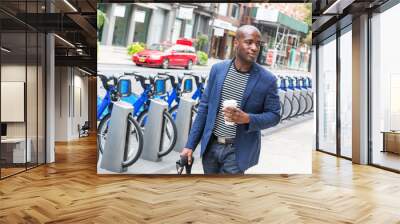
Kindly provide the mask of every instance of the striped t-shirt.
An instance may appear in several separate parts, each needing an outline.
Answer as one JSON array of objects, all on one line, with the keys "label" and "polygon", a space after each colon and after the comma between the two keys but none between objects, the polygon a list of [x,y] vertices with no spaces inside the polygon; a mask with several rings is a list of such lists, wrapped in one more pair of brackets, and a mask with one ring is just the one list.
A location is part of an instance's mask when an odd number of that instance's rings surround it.
[{"label": "striped t-shirt", "polygon": [[219,104],[219,110],[218,110],[215,124],[213,132],[216,136],[220,137],[231,138],[235,138],[236,134],[236,130],[237,124],[233,125],[226,125],[225,122],[223,112],[223,102],[226,100],[237,100],[237,106],[240,107],[243,94],[246,87],[249,76],[249,73],[242,73],[237,70],[234,65],[234,62],[232,62],[228,72],[224,81]]}]

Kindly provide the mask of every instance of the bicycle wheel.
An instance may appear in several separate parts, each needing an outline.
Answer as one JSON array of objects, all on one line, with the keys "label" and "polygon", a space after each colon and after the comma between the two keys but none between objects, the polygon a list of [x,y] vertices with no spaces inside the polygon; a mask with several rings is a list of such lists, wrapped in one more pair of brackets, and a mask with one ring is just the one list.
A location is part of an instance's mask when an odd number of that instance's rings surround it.
[{"label": "bicycle wheel", "polygon": [[292,113],[293,108],[292,103],[288,97],[286,96],[285,95],[284,106],[285,110],[284,108],[283,118],[281,119],[285,120],[289,118]]},{"label": "bicycle wheel", "polygon": [[299,95],[300,104],[300,108],[299,115],[304,115],[305,112],[307,108],[307,101],[304,95],[302,94]]},{"label": "bicycle wheel", "polygon": [[290,116],[291,118],[297,116],[298,112],[299,114],[300,107],[299,98],[298,100],[297,96],[293,95],[292,102],[293,108],[292,112]]},{"label": "bicycle wheel", "polygon": [[311,106],[309,112],[313,112],[314,110],[313,111],[314,107],[313,95],[308,93],[307,92],[307,96],[310,98],[311,102]]},{"label": "bicycle wheel", "polygon": [[284,105],[281,101],[280,104],[280,116],[281,120],[280,121],[284,120],[283,119],[284,109]]},{"label": "bicycle wheel", "polygon": [[312,99],[308,93],[305,95],[307,102],[307,108],[305,112],[306,113],[312,112],[311,111],[311,110],[313,106],[313,104]]},{"label": "bicycle wheel", "polygon": [[[136,120],[129,114],[128,119],[127,136],[128,141],[126,145],[128,151],[127,154],[127,159],[123,166],[129,166],[136,162],[139,158],[141,154],[143,147],[143,135],[139,126]],[[111,114],[107,114],[100,122],[98,130],[97,139],[97,146],[99,154],[98,159],[100,156],[100,154],[103,154],[105,145],[107,138]]]},{"label": "bicycle wheel", "polygon": [[[163,124],[162,126],[163,134],[161,137],[161,148],[159,153],[158,154],[159,157],[162,157],[166,155],[171,152],[175,145],[177,140],[177,128],[173,118],[172,117],[167,111],[163,111]],[[137,119],[140,126],[144,134],[145,127],[147,122],[147,118],[148,110],[144,111],[139,115]]]},{"label": "bicycle wheel", "polygon": [[149,110],[145,109],[141,112],[140,111],[139,117],[138,115],[136,119],[139,124],[140,128],[141,127],[143,134],[144,132],[144,127],[147,121],[147,117],[148,111]]},{"label": "bicycle wheel", "polygon": [[128,118],[129,122],[128,121],[127,134],[127,138],[128,142],[127,147],[127,157],[125,161],[122,164],[123,167],[127,167],[130,166],[136,162],[139,158],[142,152],[143,148],[143,134],[139,125],[132,115],[130,114]]},{"label": "bicycle wheel", "polygon": [[[169,114],[172,116],[173,120],[176,120],[176,117],[178,109],[178,105],[176,105],[169,110]],[[192,123],[193,123],[195,118],[197,115],[197,109],[194,105],[192,108]]]},{"label": "bicycle wheel", "polygon": [[107,114],[101,119],[99,125],[98,124],[97,139],[97,143],[98,155],[102,154],[104,149],[105,143],[107,137],[108,127],[109,120],[111,116],[111,114]]}]

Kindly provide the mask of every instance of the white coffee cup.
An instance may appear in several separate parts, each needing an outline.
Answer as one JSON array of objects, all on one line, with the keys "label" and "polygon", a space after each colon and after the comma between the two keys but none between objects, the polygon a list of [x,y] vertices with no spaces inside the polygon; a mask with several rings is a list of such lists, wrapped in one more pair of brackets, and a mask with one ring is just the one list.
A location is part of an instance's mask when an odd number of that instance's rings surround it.
[{"label": "white coffee cup", "polygon": [[[223,103],[223,108],[225,109],[227,107],[237,107],[237,101],[235,100],[224,100]],[[225,117],[224,116],[225,122],[225,124],[228,125],[235,125],[235,123],[234,122],[230,122],[226,121]]]}]

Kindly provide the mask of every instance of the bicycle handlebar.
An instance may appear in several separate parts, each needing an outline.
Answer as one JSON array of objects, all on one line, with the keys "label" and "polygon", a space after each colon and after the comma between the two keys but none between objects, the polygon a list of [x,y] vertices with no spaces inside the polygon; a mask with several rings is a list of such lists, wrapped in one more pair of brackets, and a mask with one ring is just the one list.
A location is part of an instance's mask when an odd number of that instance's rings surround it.
[{"label": "bicycle handlebar", "polygon": [[192,75],[195,79],[196,85],[198,86],[201,84],[199,83],[204,83],[206,79],[206,77],[203,73],[202,75],[198,74],[192,74]]},{"label": "bicycle handlebar", "polygon": [[[116,86],[118,82],[118,79],[114,76],[107,77],[107,76],[101,74],[97,74],[98,78],[99,76],[101,80],[104,88],[108,91],[109,91],[111,86]],[[113,84],[109,84],[108,82],[112,80],[113,82]]]}]

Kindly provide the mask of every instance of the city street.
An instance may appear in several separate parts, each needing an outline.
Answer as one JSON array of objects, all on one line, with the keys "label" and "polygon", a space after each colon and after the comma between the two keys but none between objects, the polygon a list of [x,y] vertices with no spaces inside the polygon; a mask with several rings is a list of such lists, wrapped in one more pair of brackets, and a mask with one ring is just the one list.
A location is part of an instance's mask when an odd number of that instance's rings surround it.
[{"label": "city street", "polygon": [[98,72],[108,76],[112,75],[117,76],[121,75],[125,72],[135,72],[133,71],[143,74],[156,74],[160,72],[168,72],[172,74],[182,74],[186,72],[200,73],[201,74],[210,72],[211,64],[207,66],[197,66],[199,65],[193,66],[193,70],[187,70],[183,68],[176,68],[164,69],[158,68],[142,67],[136,66],[133,62],[130,64],[98,64]]},{"label": "city street", "polygon": [[[186,72],[191,72],[201,74],[208,74],[213,64],[223,61],[221,59],[209,58],[206,66],[194,65],[192,70],[187,70],[183,68],[177,67],[166,69],[150,67],[136,66],[126,52],[126,48],[114,47],[109,47],[104,45],[100,45],[98,52],[98,61],[97,68],[98,72],[103,74],[107,76],[113,75],[117,77],[121,75],[125,72],[132,72],[134,71],[145,75],[150,74],[156,74],[160,72],[168,72],[172,74],[182,74]],[[293,75],[310,76],[310,72],[301,71],[288,69],[273,69],[264,65],[262,66],[276,75],[280,74],[285,75],[289,74]]]},{"label": "city street", "polygon": [[[186,72],[192,72],[196,74],[208,74],[213,64],[220,62],[222,60],[211,58],[209,61],[207,66],[194,65],[192,70],[187,70],[183,68],[171,68],[167,69],[147,67],[141,67],[137,66],[132,62],[128,60],[125,60],[121,63],[103,63],[99,62],[97,66],[98,72],[103,74],[107,76],[113,75],[117,77],[121,75],[125,72],[132,72],[134,71],[143,74],[156,74],[160,72],[168,72],[172,74],[182,74]],[[310,76],[309,72],[300,71],[292,70],[275,70],[270,68],[266,66],[262,66],[270,71],[275,75],[281,74],[285,75],[286,74],[306,76]]]}]

